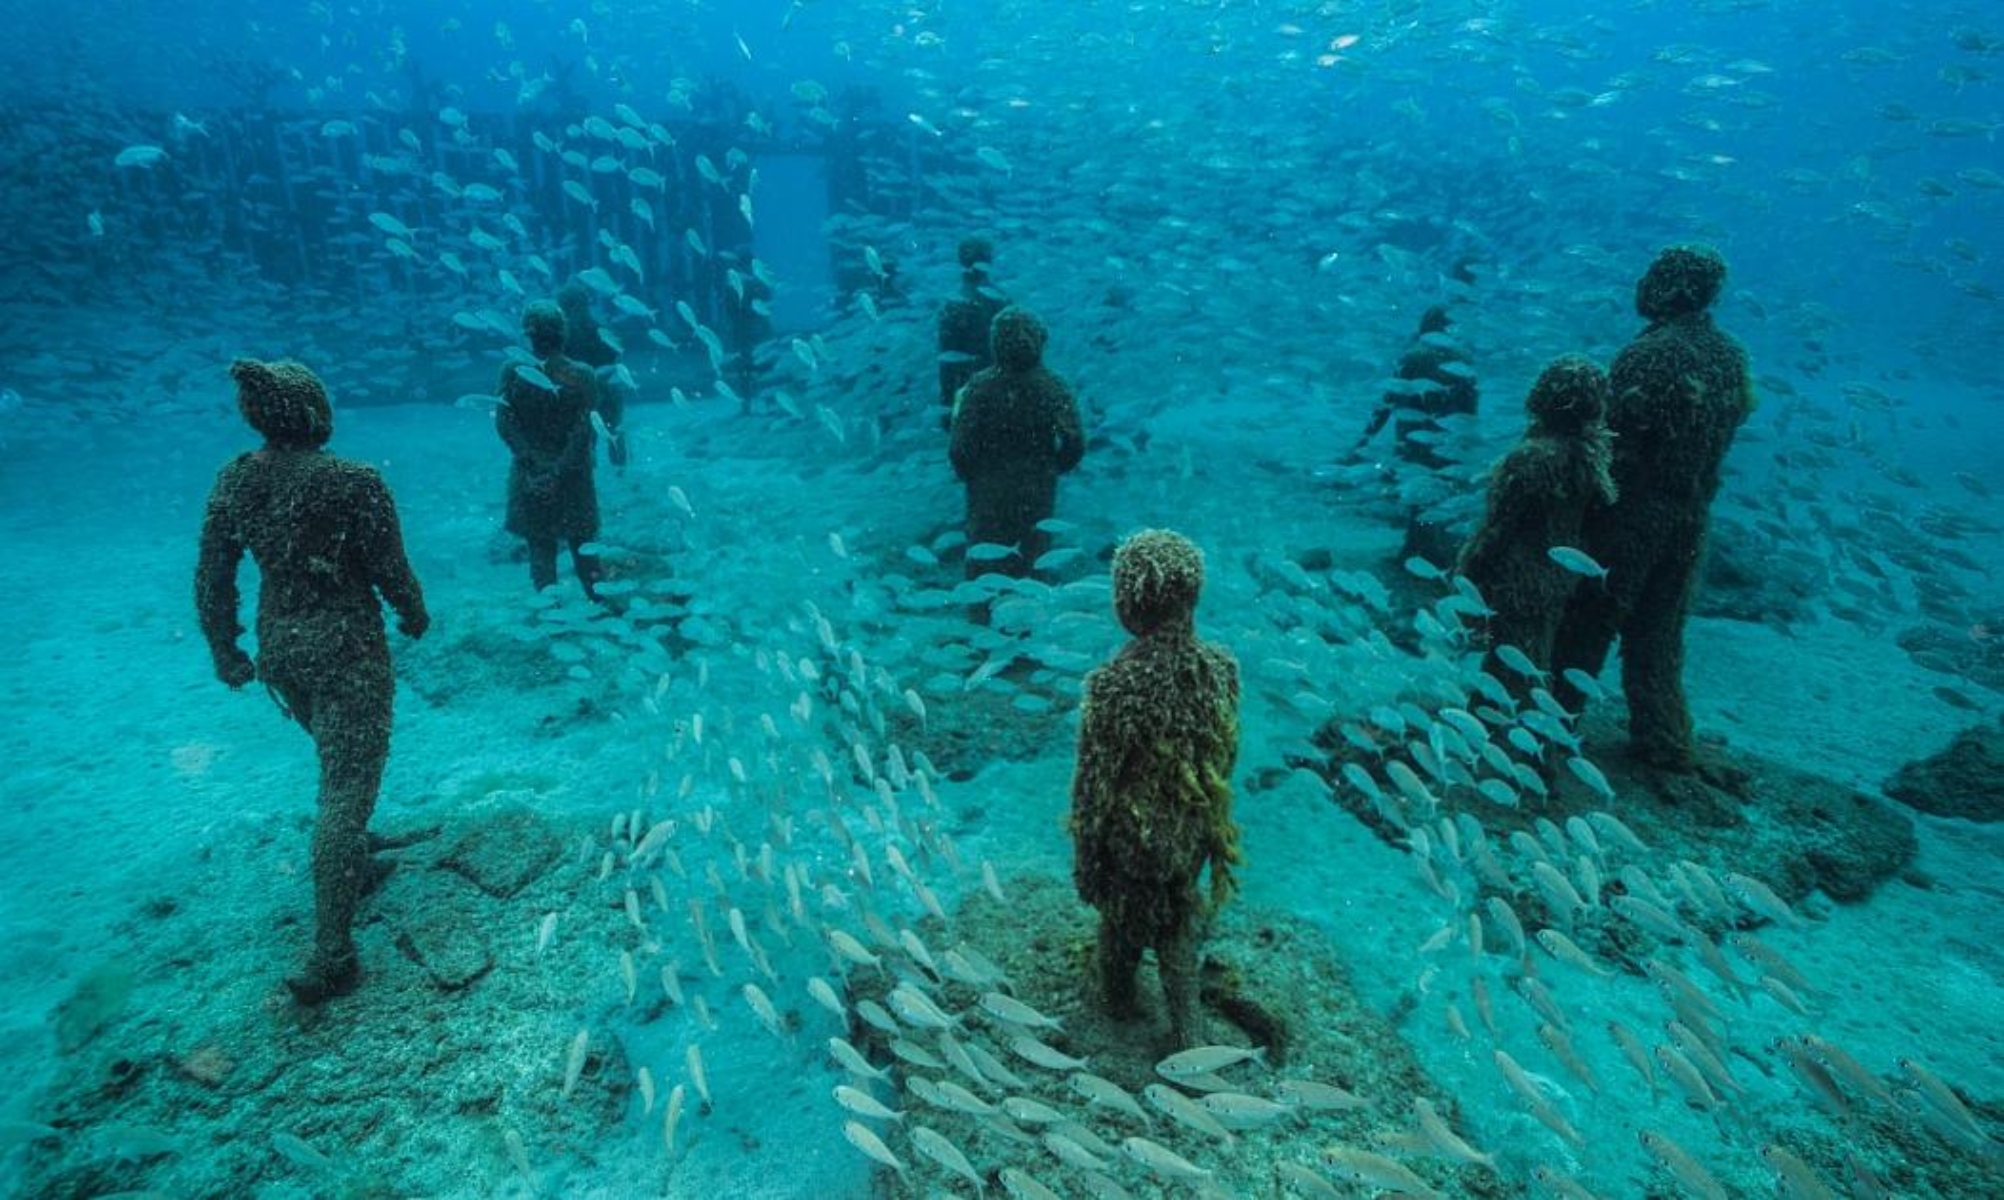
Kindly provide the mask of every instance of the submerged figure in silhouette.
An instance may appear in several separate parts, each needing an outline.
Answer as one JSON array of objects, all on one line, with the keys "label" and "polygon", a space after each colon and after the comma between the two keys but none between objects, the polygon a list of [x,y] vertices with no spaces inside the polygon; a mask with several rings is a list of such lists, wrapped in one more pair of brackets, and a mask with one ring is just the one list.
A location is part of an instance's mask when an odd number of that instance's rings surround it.
[{"label": "submerged figure in silhouette", "polygon": [[1395,375],[1400,385],[1389,389],[1381,398],[1352,452],[1359,454],[1389,422],[1395,426],[1395,453],[1402,460],[1431,471],[1456,466],[1458,461],[1446,455],[1442,444],[1451,434],[1441,423],[1442,418],[1475,414],[1480,393],[1467,354],[1452,338],[1452,319],[1445,306],[1435,305],[1424,312],[1410,348],[1402,356]]},{"label": "submerged figure in silhouette", "polygon": [[599,514],[594,475],[595,433],[590,419],[597,405],[597,389],[591,370],[565,356],[566,320],[559,306],[539,300],[526,308],[522,323],[537,365],[533,368],[513,362],[503,365],[498,386],[502,402],[496,414],[497,430],[511,452],[506,528],[527,542],[532,583],[539,591],[556,584],[556,548],[561,540],[569,545],[575,570],[586,595],[595,598],[600,564],[582,548],[599,533]]},{"label": "submerged figure in silhouette", "polygon": [[[1078,895],[1100,912],[1096,970],[1103,999],[1115,1016],[1132,1016],[1138,1009],[1136,974],[1145,950],[1155,951],[1172,1036],[1180,1047],[1203,1041],[1199,1001],[1199,960],[1211,916],[1236,888],[1231,868],[1241,860],[1232,809],[1231,777],[1238,751],[1238,664],[1226,649],[1198,638],[1193,618],[1203,582],[1203,556],[1196,546],[1175,532],[1144,529],[1121,544],[1113,560],[1113,598],[1117,618],[1133,637],[1111,660],[1086,677],[1069,827],[1075,840],[1074,880]],[[1210,873],[1208,897],[1198,886],[1207,867]]]},{"label": "submerged figure in silhouette", "polygon": [[[316,918],[313,951],[304,970],[285,982],[299,1002],[312,1005],[352,989],[361,974],[351,930],[362,897],[380,877],[369,858],[367,824],[373,812],[390,745],[394,676],[380,606],[385,601],[398,615],[402,633],[421,638],[429,623],[419,583],[406,559],[393,497],[376,471],[323,450],[332,430],[331,409],[322,383],[304,366],[244,359],[232,365],[240,412],[266,444],[229,462],[219,474],[206,506],[195,584],[196,607],[218,678],[233,689],[261,679],[284,712],[313,736],[320,763],[318,815],[311,849]],[[238,566],[247,551],[259,568],[256,662],[240,647]]]},{"label": "submerged figure in silhouette", "polygon": [[985,238],[967,237],[958,246],[958,259],[962,269],[961,295],[942,306],[938,330],[940,402],[945,412],[943,423],[949,423],[958,393],[973,377],[994,364],[989,335],[995,318],[1010,302],[994,286],[988,277],[994,249]]},{"label": "submerged figure in silhouette", "polygon": [[[1607,571],[1603,586],[1576,590],[1555,644],[1554,667],[1598,674],[1617,635],[1622,643],[1622,685],[1629,709],[1630,751],[1635,760],[1668,773],[1692,775],[1731,789],[1745,783],[1739,769],[1700,758],[1683,686],[1684,628],[1701,567],[1712,502],[1719,487],[1722,466],[1738,429],[1755,407],[1747,354],[1737,341],[1715,326],[1709,311],[1720,292],[1728,269],[1719,253],[1706,246],[1673,246],[1659,253],[1637,285],[1636,310],[1648,325],[1617,357],[1611,369],[1608,425],[1614,436],[1613,478],[1619,489],[1619,500],[1588,515],[1582,548]],[[1580,698],[1565,688],[1560,697],[1571,708]]]},{"label": "submerged figure in silhouette", "polygon": [[[1483,634],[1492,651],[1500,645],[1516,646],[1539,669],[1550,668],[1553,642],[1574,589],[1588,584],[1553,560],[1550,552],[1557,547],[1579,548],[1588,512],[1615,502],[1616,490],[1610,473],[1613,451],[1604,421],[1607,392],[1606,373],[1584,357],[1570,354],[1553,362],[1540,374],[1525,403],[1530,424],[1522,440],[1497,464],[1491,476],[1485,513],[1462,551],[1457,571],[1477,586],[1492,611]],[[1521,696],[1528,694],[1530,680],[1506,667],[1492,672]]]},{"label": "submerged figure in silhouette", "polygon": [[1050,538],[1038,525],[1054,513],[1059,477],[1079,465],[1085,446],[1078,405],[1069,387],[1041,363],[1048,332],[1040,320],[1022,307],[1009,307],[996,316],[992,332],[994,365],[968,381],[953,412],[949,455],[955,474],[966,483],[968,546],[1008,547],[1009,555],[992,561],[971,553],[966,564],[970,578],[990,571],[1021,577],[1029,575]]},{"label": "submerged figure in silhouette", "polygon": [[[772,332],[771,311],[772,289],[762,273],[763,269],[748,246],[739,251],[718,256],[729,265],[729,283],[718,295],[731,384],[738,394],[742,412],[750,413],[759,388],[759,349]],[[749,270],[735,265],[750,263]]]},{"label": "submerged figure in silhouette", "polygon": [[557,302],[565,318],[566,332],[563,350],[565,357],[592,369],[597,381],[597,411],[608,433],[607,458],[617,468],[624,468],[628,460],[628,447],[623,424],[629,387],[624,381],[632,378],[619,370],[621,351],[614,339],[601,328],[592,310],[590,293],[586,285],[573,281],[557,292]]},{"label": "submerged figure in silhouette", "polygon": [[[1454,495],[1465,491],[1461,481],[1449,475],[1460,463],[1451,448],[1458,431],[1449,428],[1449,419],[1471,417],[1478,408],[1479,388],[1466,351],[1452,336],[1453,322],[1445,306],[1435,305],[1424,312],[1411,345],[1401,358],[1394,383],[1382,397],[1348,458],[1354,462],[1388,423],[1395,427],[1395,454],[1400,461],[1433,476]],[[1453,560],[1455,547],[1452,533],[1427,514],[1431,504],[1414,504],[1407,507],[1405,537],[1400,556],[1421,555],[1439,564]]]}]

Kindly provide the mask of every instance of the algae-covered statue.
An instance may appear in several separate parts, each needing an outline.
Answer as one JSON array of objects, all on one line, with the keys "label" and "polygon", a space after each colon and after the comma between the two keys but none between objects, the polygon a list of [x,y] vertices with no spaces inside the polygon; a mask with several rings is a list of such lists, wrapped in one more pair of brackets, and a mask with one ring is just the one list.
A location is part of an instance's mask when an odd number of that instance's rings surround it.
[{"label": "algae-covered statue", "polygon": [[1620,637],[1632,756],[1642,764],[1727,785],[1739,783],[1737,771],[1700,759],[1683,687],[1684,627],[1700,572],[1711,503],[1719,487],[1722,465],[1738,429],[1755,407],[1747,354],[1738,342],[1715,326],[1709,311],[1720,293],[1728,268],[1719,253],[1706,246],[1672,246],[1659,254],[1637,285],[1636,309],[1648,325],[1617,357],[1611,368],[1608,425],[1615,437],[1613,471],[1620,498],[1588,515],[1582,548],[1606,569],[1605,586],[1577,589],[1556,640],[1553,667],[1598,673],[1614,639]]},{"label": "algae-covered statue", "polygon": [[513,456],[508,486],[506,528],[527,542],[532,583],[539,590],[555,585],[558,541],[568,542],[576,572],[586,594],[594,597],[600,564],[581,547],[599,534],[599,514],[594,475],[595,433],[590,419],[598,403],[598,390],[591,370],[564,355],[568,325],[560,306],[541,300],[526,307],[523,328],[538,364],[534,367],[509,361],[501,370],[498,387],[502,403],[496,414],[497,430]]},{"label": "algae-covered statue", "polygon": [[[313,736],[320,763],[318,814],[311,851],[316,920],[313,953],[303,972],[285,981],[299,1002],[312,1005],[352,989],[361,974],[350,930],[361,899],[375,879],[366,827],[376,803],[390,744],[394,677],[380,606],[385,601],[399,616],[399,630],[420,638],[430,623],[418,581],[407,561],[393,498],[376,470],[334,456],[322,449],[332,432],[332,412],[321,381],[303,365],[243,359],[231,367],[242,417],[266,440],[262,449],[238,456],[221,470],[207,503],[195,582],[197,611],[219,678],[234,690],[259,678],[287,715]],[[240,648],[238,567],[246,550],[257,564],[261,579],[256,612],[257,660]]]},{"label": "algae-covered statue", "polygon": [[1048,334],[1043,323],[1026,309],[1011,306],[995,317],[991,336],[995,365],[974,377],[963,390],[953,415],[949,457],[955,473],[967,485],[967,541],[1012,548],[1012,554],[994,561],[969,556],[967,566],[970,577],[991,571],[1027,577],[1050,539],[1037,525],[1053,515],[1059,477],[1078,466],[1085,447],[1080,411],[1069,387],[1041,363]]},{"label": "algae-covered statue", "polygon": [[[1574,589],[1590,585],[1550,557],[1554,548],[1579,548],[1589,513],[1614,502],[1617,492],[1611,473],[1613,449],[1604,421],[1608,386],[1606,373],[1586,358],[1572,354],[1553,361],[1538,377],[1525,403],[1530,424],[1522,440],[1493,468],[1485,513],[1463,550],[1456,570],[1477,586],[1491,610],[1483,636],[1490,647],[1513,645],[1541,670],[1550,667],[1554,640]],[[1523,691],[1530,681],[1506,669],[1497,676]]]},{"label": "algae-covered statue", "polygon": [[962,269],[961,295],[942,306],[938,329],[939,362],[938,367],[940,401],[949,424],[958,391],[978,373],[994,364],[989,336],[994,318],[1009,304],[1007,298],[994,287],[988,275],[993,256],[993,244],[981,237],[968,237],[958,245],[958,260]]},{"label": "algae-covered statue", "polygon": [[[1115,1016],[1132,1016],[1138,1011],[1137,972],[1144,950],[1155,950],[1172,1037],[1183,1046],[1202,1041],[1198,971],[1201,945],[1214,911],[1236,890],[1232,867],[1240,861],[1230,782],[1238,750],[1239,679],[1236,661],[1226,649],[1199,639],[1193,619],[1203,581],[1203,556],[1195,545],[1174,531],[1145,530],[1122,542],[1113,560],[1114,607],[1119,621],[1133,636],[1114,659],[1087,675],[1069,822],[1075,845],[1074,881],[1080,898],[1100,911],[1096,974],[1103,998]],[[1199,885],[1208,868],[1208,894]]]}]

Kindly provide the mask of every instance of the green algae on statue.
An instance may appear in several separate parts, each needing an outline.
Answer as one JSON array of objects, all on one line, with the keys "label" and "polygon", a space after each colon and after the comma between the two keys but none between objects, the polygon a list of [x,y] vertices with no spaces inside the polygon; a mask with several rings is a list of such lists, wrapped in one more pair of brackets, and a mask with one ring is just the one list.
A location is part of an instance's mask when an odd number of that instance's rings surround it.
[{"label": "green algae on statue", "polygon": [[[1721,784],[1738,786],[1739,772],[1700,759],[1683,685],[1684,629],[1702,564],[1710,508],[1733,437],[1756,406],[1746,352],[1736,340],[1716,327],[1708,310],[1719,296],[1728,268],[1719,254],[1707,246],[1674,246],[1661,251],[1637,285],[1635,308],[1648,325],[1617,357],[1610,371],[1608,425],[1615,437],[1612,475],[1620,493],[1615,503],[1588,514],[1581,547],[1608,571],[1603,586],[1576,589],[1552,651],[1554,670],[1578,669],[1597,676],[1616,636],[1622,641],[1622,685],[1629,709],[1630,753],[1643,764],[1674,774],[1696,774]],[[1577,695],[1560,697],[1572,707]]]},{"label": "green algae on statue", "polygon": [[[1593,362],[1571,354],[1554,361],[1540,374],[1525,403],[1530,424],[1522,440],[1492,470],[1485,513],[1463,550],[1456,570],[1476,586],[1491,610],[1483,635],[1489,648],[1514,645],[1539,669],[1550,668],[1554,641],[1572,593],[1580,586],[1598,587],[1553,561],[1552,550],[1580,546],[1588,513],[1615,502],[1617,490],[1610,473],[1613,451],[1604,420],[1608,378]],[[1531,682],[1513,670],[1495,673],[1523,696]]]},{"label": "green algae on statue", "polygon": [[964,388],[954,409],[949,457],[955,473],[967,486],[967,542],[1011,548],[1011,553],[998,560],[968,559],[969,577],[992,571],[1020,577],[1029,575],[1048,543],[1048,535],[1037,526],[1054,514],[1059,476],[1074,469],[1083,458],[1084,436],[1077,403],[1069,387],[1041,363],[1048,334],[1042,322],[1025,308],[1009,307],[996,316],[991,336],[996,365],[975,376]]},{"label": "green algae on statue", "polygon": [[[1136,975],[1144,950],[1155,950],[1172,1036],[1181,1045],[1194,1045],[1204,1037],[1198,1008],[1200,948],[1213,912],[1236,890],[1232,867],[1240,861],[1237,827],[1232,818],[1232,773],[1238,752],[1239,686],[1237,662],[1226,649],[1199,639],[1193,620],[1203,581],[1203,556],[1196,546],[1173,531],[1145,530],[1122,542],[1113,559],[1114,611],[1132,638],[1111,661],[1089,673],[1085,685],[1069,826],[1075,842],[1074,882],[1080,898],[1100,911],[1096,973],[1103,1000],[1116,1015],[1134,1015],[1138,1006]],[[1208,868],[1208,896],[1198,885]]]},{"label": "green algae on statue", "polygon": [[497,431],[511,452],[506,528],[528,544],[532,585],[540,591],[556,583],[556,552],[559,541],[568,542],[575,570],[586,594],[594,597],[600,570],[597,560],[582,548],[599,534],[599,514],[594,475],[595,433],[590,419],[598,404],[598,389],[591,370],[565,356],[567,324],[561,308],[543,300],[526,307],[522,326],[538,363],[534,368],[511,361],[503,366],[497,386],[502,402],[496,413]]},{"label": "green algae on statue", "polygon": [[[402,633],[421,638],[429,622],[420,587],[407,561],[393,498],[376,471],[325,452],[333,420],[324,387],[310,370],[297,364],[239,360],[231,367],[244,420],[266,439],[263,449],[238,456],[221,470],[207,504],[195,582],[197,609],[218,677],[233,690],[260,679],[284,712],[312,735],[320,761],[318,813],[312,848],[316,925],[313,953],[303,973],[285,980],[297,999],[310,1005],[351,989],[361,974],[351,932],[359,901],[378,877],[369,859],[367,825],[376,803],[390,743],[395,679],[379,604],[386,602],[397,612]],[[238,566],[247,551],[259,567],[256,663],[240,647]]]}]

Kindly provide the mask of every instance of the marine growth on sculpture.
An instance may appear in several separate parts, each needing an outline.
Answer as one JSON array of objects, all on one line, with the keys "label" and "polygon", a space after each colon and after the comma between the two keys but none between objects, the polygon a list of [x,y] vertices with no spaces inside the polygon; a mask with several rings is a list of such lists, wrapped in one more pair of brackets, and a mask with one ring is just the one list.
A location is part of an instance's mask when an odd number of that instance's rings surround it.
[{"label": "marine growth on sculpture", "polygon": [[1684,628],[1700,573],[1712,502],[1735,434],[1756,406],[1746,352],[1736,340],[1715,326],[1710,313],[1728,270],[1719,253],[1705,246],[1672,246],[1659,254],[1636,286],[1636,310],[1649,325],[1616,357],[1610,372],[1608,427],[1614,436],[1613,479],[1620,493],[1614,503],[1589,512],[1581,548],[1606,569],[1605,587],[1577,589],[1556,638],[1553,667],[1598,673],[1616,636],[1622,643],[1622,687],[1628,704],[1632,754],[1640,761],[1673,773],[1707,773],[1729,782],[1731,771],[1713,771],[1699,756],[1683,686]]},{"label": "marine growth on sculpture", "polygon": [[1230,781],[1238,750],[1239,680],[1237,662],[1226,649],[1198,638],[1194,618],[1204,576],[1203,555],[1193,543],[1171,531],[1145,530],[1122,542],[1113,562],[1115,615],[1133,637],[1112,660],[1087,675],[1069,822],[1075,842],[1074,880],[1080,898],[1100,911],[1096,971],[1101,997],[1115,1015],[1138,1014],[1137,972],[1145,951],[1154,950],[1164,993],[1171,1036],[1179,1045],[1195,1045],[1203,1036],[1199,999],[1199,953],[1212,914],[1236,889],[1232,869],[1240,860]]},{"label": "marine growth on sculpture", "polygon": [[[320,761],[319,810],[311,851],[316,920],[312,954],[303,970],[285,981],[299,1002],[312,1005],[353,988],[361,973],[351,931],[360,901],[377,876],[368,854],[367,824],[373,812],[390,745],[394,676],[380,605],[391,605],[406,636],[421,637],[430,623],[420,586],[405,556],[400,525],[391,495],[375,469],[328,454],[323,448],[332,433],[332,413],[322,382],[303,365],[239,359],[232,367],[241,415],[266,440],[263,448],[237,456],[219,474],[206,506],[195,583],[196,607],[219,679],[234,689],[260,679],[284,713],[312,735]],[[256,662],[240,647],[238,568],[247,551],[259,569]]]}]

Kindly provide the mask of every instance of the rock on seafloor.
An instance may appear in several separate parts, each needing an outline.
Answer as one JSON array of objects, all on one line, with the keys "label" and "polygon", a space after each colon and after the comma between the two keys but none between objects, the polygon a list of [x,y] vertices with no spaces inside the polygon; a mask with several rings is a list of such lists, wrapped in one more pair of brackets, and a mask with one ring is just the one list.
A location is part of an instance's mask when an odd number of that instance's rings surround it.
[{"label": "rock on seafloor", "polygon": [[436,985],[447,992],[464,989],[493,967],[493,951],[483,928],[486,907],[480,893],[449,871],[431,870],[407,879],[393,879],[382,907],[399,915],[394,918],[396,946],[412,961],[422,967]]},{"label": "rock on seafloor", "polygon": [[1980,822],[2004,821],[2004,721],[1974,726],[1959,733],[1947,747],[1930,756],[1903,765],[1884,786],[1888,795],[1925,813]]},{"label": "rock on seafloor", "polygon": [[562,853],[562,844],[542,819],[526,810],[515,808],[468,828],[455,840],[441,862],[492,897],[508,899],[549,868]]},{"label": "rock on seafloor", "polygon": [[[69,1024],[91,1031],[64,1049],[37,1117],[58,1132],[22,1148],[24,1196],[87,1197],[135,1191],[177,1196],[280,1194],[346,1196],[497,1195],[522,1186],[507,1136],[520,1137],[526,1158],[546,1173],[623,1120],[634,1077],[617,1037],[589,1030],[581,1076],[568,1099],[561,1095],[566,1049],[579,1030],[550,1019],[550,988],[608,990],[604,947],[620,938],[626,918],[617,907],[572,903],[591,883],[590,866],[561,860],[563,845],[590,836],[586,827],[517,810],[448,821],[444,829],[373,839],[379,859],[396,867],[364,901],[355,931],[364,977],[357,991],[310,1010],[291,1003],[279,981],[307,951],[312,894],[302,871],[304,836],[260,841],[198,880],[200,903],[145,902],[132,918],[150,950],[65,1007]],[[566,912],[557,936],[538,954],[537,913]]]},{"label": "rock on seafloor", "polygon": [[[1326,1143],[1376,1148],[1380,1131],[1412,1127],[1414,1098],[1428,1098],[1451,1126],[1460,1124],[1459,1105],[1445,1088],[1426,1074],[1398,1028],[1406,1008],[1387,1016],[1365,1005],[1351,985],[1350,972],[1327,936],[1309,919],[1235,900],[1224,907],[1204,947],[1202,1012],[1210,1043],[1263,1048],[1262,1057],[1221,1071],[1233,1090],[1265,1097],[1285,1078],[1333,1085],[1362,1098],[1362,1106],[1342,1111],[1305,1109],[1264,1128],[1240,1128],[1232,1145],[1220,1146],[1142,1103],[1153,1122],[1146,1130],[1103,1108],[1089,1109],[1056,1074],[1025,1066],[1006,1051],[999,1056],[1031,1079],[1033,1094],[1082,1121],[1114,1147],[1128,1134],[1143,1134],[1216,1174],[1214,1179],[1234,1194],[1267,1195],[1282,1161],[1322,1173],[1314,1152]],[[1062,1023],[1060,1030],[1038,1031],[1051,1045],[1088,1062],[1084,1069],[1140,1097],[1145,1087],[1165,1084],[1154,1065],[1173,1052],[1151,955],[1140,972],[1141,1015],[1118,1021],[1104,1011],[1090,988],[1097,916],[1078,901],[1068,881],[1024,873],[1002,881],[1006,904],[975,893],[954,913],[953,942],[977,946],[1013,983],[1015,999]],[[991,1174],[1009,1165],[1026,1166],[1049,1187],[1071,1179],[1043,1148],[998,1138],[983,1119],[929,1107],[907,1092],[899,1101],[917,1111],[914,1116],[965,1149],[978,1170]],[[1414,1156],[1400,1158],[1432,1187],[1453,1195],[1494,1198],[1523,1192],[1487,1168]],[[954,1175],[919,1155],[910,1155],[905,1180],[879,1172],[879,1194],[921,1196],[960,1191]],[[1006,1041],[1010,1034],[983,1021],[956,1034],[964,1042]],[[953,983],[944,988],[950,1009],[977,1008],[971,989]],[[930,920],[916,930],[923,939],[941,939],[945,930]],[[889,990],[890,984],[859,975],[851,985]],[[876,1047],[872,1060],[896,1061],[890,1051]],[[854,1032],[866,1043],[881,1040],[865,1027]],[[904,1075],[953,1074],[907,1068]]]}]

